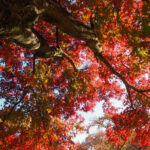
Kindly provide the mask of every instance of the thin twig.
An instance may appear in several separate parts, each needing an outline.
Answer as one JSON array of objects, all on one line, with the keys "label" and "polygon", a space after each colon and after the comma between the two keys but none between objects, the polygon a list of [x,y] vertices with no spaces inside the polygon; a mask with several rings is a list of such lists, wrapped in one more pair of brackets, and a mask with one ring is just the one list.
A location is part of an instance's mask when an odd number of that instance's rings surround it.
[{"label": "thin twig", "polygon": [[13,107],[11,107],[11,110],[5,115],[4,116],[2,120],[3,122],[3,124],[6,120],[7,119],[9,118],[11,114],[14,110],[16,106],[22,102],[29,90],[28,88],[27,90],[25,90],[19,101],[15,103]]},{"label": "thin twig", "polygon": [[78,70],[75,65],[72,59],[67,53],[63,52],[62,55],[70,62],[73,67],[76,73],[77,71],[78,73]]}]

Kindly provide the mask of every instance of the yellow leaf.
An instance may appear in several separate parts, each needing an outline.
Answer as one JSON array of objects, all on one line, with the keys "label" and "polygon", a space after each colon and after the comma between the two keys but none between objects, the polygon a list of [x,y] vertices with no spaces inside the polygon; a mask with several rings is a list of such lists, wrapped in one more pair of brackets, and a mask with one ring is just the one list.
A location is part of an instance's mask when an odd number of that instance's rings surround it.
[{"label": "yellow leaf", "polygon": [[52,110],[49,108],[45,110],[49,113],[51,113]]},{"label": "yellow leaf", "polygon": [[115,10],[114,14],[115,18],[117,16],[117,12]]},{"label": "yellow leaf", "polygon": [[47,83],[48,81],[48,79],[45,79],[44,82]]},{"label": "yellow leaf", "polygon": [[146,52],[141,50],[140,50],[138,54],[141,56],[145,57],[146,56],[147,56]]},{"label": "yellow leaf", "polygon": [[32,121],[32,117],[30,116],[28,116],[28,120],[31,122]]},{"label": "yellow leaf", "polygon": [[106,37],[108,36],[103,34],[103,38],[108,38]]}]

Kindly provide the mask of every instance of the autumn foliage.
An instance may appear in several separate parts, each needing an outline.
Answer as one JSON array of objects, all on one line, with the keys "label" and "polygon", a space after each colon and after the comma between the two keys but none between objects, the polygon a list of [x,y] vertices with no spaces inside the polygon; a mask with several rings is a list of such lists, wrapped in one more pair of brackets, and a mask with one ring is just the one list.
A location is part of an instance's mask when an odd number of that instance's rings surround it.
[{"label": "autumn foliage", "polygon": [[[34,42],[27,46],[18,41],[14,34],[15,41],[12,33],[9,37],[11,22],[6,22],[9,24],[7,30],[3,33],[3,21],[9,19],[9,15],[3,19],[3,10],[0,14],[0,44],[0,98],[1,102],[0,113],[0,149],[24,150],[33,149],[40,150],[44,149],[55,150],[76,149],[72,139],[77,133],[85,130],[81,124],[84,119],[76,112],[80,110],[86,112],[92,110],[97,102],[103,101],[103,112],[109,116],[110,122],[107,127],[107,139],[115,144],[116,147],[129,140],[134,144],[138,144],[143,147],[150,146],[150,65],[149,61],[150,55],[150,21],[150,4],[148,0],[82,0],[70,1],[60,0],[58,3],[57,0],[49,0],[59,5],[58,6],[63,8],[63,11],[68,11],[65,16],[70,15],[78,22],[73,24],[80,25],[87,26],[91,32],[96,38],[94,39],[90,38],[90,33],[88,38],[81,34],[75,35],[70,29],[66,30],[64,22],[58,26],[57,19],[48,20],[43,14],[34,23],[32,27],[49,45],[54,47],[58,46],[58,40],[60,48],[72,59],[72,63],[67,57],[60,57],[56,56],[45,58],[46,53],[42,55],[42,50],[28,49]],[[15,14],[18,10],[17,0],[11,0],[10,5],[12,5],[11,16],[14,20],[19,18],[13,16],[12,9]],[[111,103],[113,99],[121,100],[123,108],[121,112]],[[56,25],[58,28],[58,35],[56,35]],[[36,4],[37,0],[31,0]],[[39,53],[41,57],[33,57],[38,55]],[[95,51],[99,48],[102,51]],[[74,71],[76,66],[78,71]],[[2,1],[1,8],[6,9],[2,6]]]}]

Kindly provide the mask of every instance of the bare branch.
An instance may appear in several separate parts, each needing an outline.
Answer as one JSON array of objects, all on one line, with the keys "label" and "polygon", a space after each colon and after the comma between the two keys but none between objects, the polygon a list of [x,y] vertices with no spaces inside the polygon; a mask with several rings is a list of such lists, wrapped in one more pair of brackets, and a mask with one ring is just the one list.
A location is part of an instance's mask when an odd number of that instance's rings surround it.
[{"label": "bare branch", "polygon": [[16,107],[17,105],[21,103],[29,91],[29,89],[26,89],[23,93],[19,101],[14,104],[11,108],[9,112],[5,115],[4,114],[3,120],[2,118],[3,123],[9,118]]}]

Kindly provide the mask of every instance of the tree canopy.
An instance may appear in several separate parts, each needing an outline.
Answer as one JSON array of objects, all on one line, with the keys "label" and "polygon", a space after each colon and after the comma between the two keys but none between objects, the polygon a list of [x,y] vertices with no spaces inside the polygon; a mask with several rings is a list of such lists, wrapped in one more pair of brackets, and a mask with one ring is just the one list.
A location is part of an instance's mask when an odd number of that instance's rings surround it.
[{"label": "tree canopy", "polygon": [[[77,133],[85,129],[79,124],[83,122],[83,118],[76,112],[80,110],[86,112],[92,110],[97,102],[103,101],[103,110],[105,114],[111,121],[107,126],[107,136],[108,140],[115,143],[115,146],[121,146],[120,139],[125,142],[132,137],[132,144],[138,143],[141,147],[150,146],[150,66],[149,62],[150,54],[150,2],[147,0],[0,0],[0,99],[3,101],[0,112],[0,148],[3,149],[34,149],[75,149],[75,145],[72,141],[72,137]],[[124,109],[121,111],[113,106],[113,98],[121,101]]]},{"label": "tree canopy", "polygon": [[115,144],[110,142],[106,137],[105,132],[103,131],[99,131],[96,133],[92,134],[88,135],[88,136],[84,142],[78,145],[78,150],[87,150],[89,149],[94,150],[92,149],[97,150],[148,150],[148,147],[140,147],[137,142],[137,144],[133,144],[132,141],[132,139],[128,139],[126,142],[122,141],[121,140],[121,144],[117,146],[115,146]]}]

